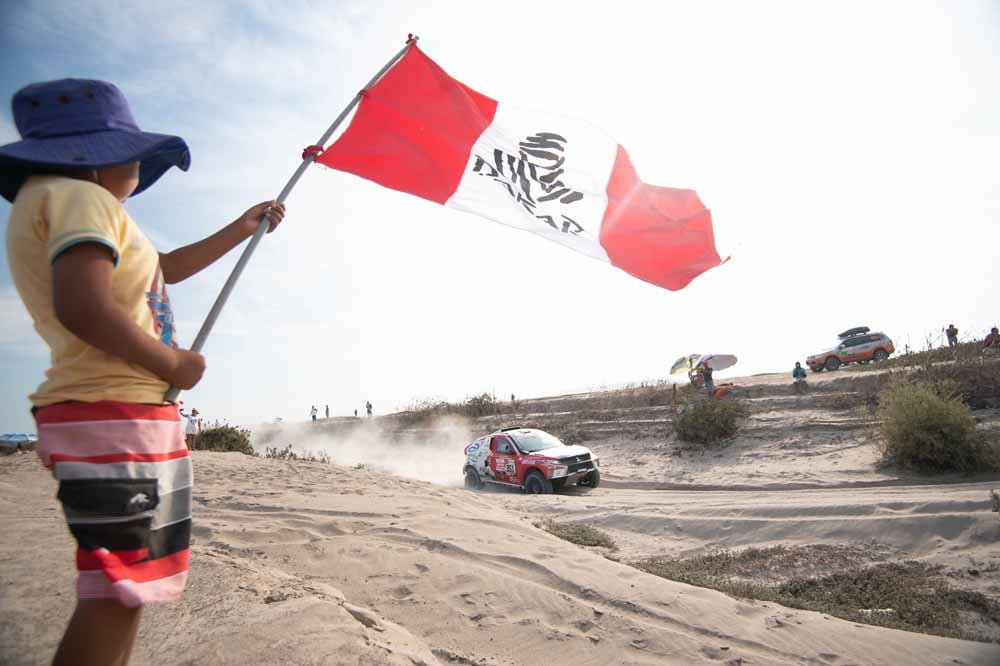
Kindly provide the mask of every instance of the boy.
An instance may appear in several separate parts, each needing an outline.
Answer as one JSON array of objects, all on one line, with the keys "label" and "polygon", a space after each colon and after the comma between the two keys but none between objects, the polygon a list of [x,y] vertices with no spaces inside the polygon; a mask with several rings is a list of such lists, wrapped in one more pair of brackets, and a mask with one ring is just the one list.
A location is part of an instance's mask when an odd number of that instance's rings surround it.
[{"label": "boy", "polygon": [[178,282],[202,270],[248,237],[265,218],[273,229],[283,218],[284,208],[264,201],[212,236],[167,254],[158,254],[120,204],[148,187],[173,165],[186,170],[190,162],[188,147],[179,137],[140,132],[122,92],[102,81],[66,79],[30,85],[15,93],[12,104],[15,122],[24,140],[0,147],[0,195],[13,203],[6,231],[8,259],[16,288],[52,355],[45,381],[30,398],[38,427],[37,453],[59,482],[58,497],[77,545],[78,603],[54,658],[53,664],[127,664],[144,603],[178,599],[186,583],[191,519],[191,468],[176,405],[163,403],[169,384],[188,390],[202,378],[206,363],[200,354],[177,348],[171,309],[163,284]]}]

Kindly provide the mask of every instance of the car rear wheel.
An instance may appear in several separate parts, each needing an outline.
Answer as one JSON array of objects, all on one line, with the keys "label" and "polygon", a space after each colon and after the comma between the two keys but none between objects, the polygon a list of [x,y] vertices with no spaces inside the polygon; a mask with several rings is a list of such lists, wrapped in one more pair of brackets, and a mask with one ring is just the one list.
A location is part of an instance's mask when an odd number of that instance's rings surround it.
[{"label": "car rear wheel", "polygon": [[584,487],[595,488],[599,486],[601,477],[598,469],[594,469],[579,481],[577,485]]},{"label": "car rear wheel", "polygon": [[873,360],[876,362],[880,362],[884,361],[888,359],[889,355],[887,351],[883,349],[877,349],[873,355]]},{"label": "car rear wheel", "polygon": [[525,492],[531,494],[550,494],[553,490],[551,482],[547,479],[538,471],[532,470],[525,476],[524,488]]},{"label": "car rear wheel", "polygon": [[483,486],[482,482],[477,472],[473,468],[468,468],[465,473],[465,488],[471,490],[480,490]]},{"label": "car rear wheel", "polygon": [[834,371],[839,369],[842,364],[839,358],[835,356],[830,356],[832,357],[827,358],[824,365],[827,370]]}]

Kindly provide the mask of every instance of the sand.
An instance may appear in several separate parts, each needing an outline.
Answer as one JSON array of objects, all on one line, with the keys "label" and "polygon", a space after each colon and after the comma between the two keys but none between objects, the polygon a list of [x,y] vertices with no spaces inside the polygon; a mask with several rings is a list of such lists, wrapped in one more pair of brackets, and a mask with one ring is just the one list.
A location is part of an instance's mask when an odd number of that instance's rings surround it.
[{"label": "sand", "polygon": [[[195,452],[195,521],[190,584],[182,602],[148,608],[132,664],[312,664],[513,666],[558,663],[606,665],[699,664],[999,664],[1000,644],[959,640],[858,624],[824,614],[742,599],[645,574],[624,562],[647,557],[688,555],[744,546],[850,546],[883,558],[914,558],[948,567],[959,586],[1000,597],[1000,516],[990,512],[989,481],[934,484],[873,466],[876,456],[856,413],[826,409],[817,395],[797,398],[784,395],[786,382],[763,379],[750,399],[772,402],[757,411],[747,432],[719,455],[682,453],[680,445],[660,432],[669,406],[599,408],[593,395],[526,401],[507,420],[534,414],[556,423],[573,421],[583,442],[603,455],[606,485],[543,497],[507,492],[473,493],[460,488],[460,468],[449,472],[464,434],[454,423],[433,433],[401,430],[391,419],[298,426],[272,434],[270,441],[308,436],[308,448],[326,447],[341,464],[273,460],[228,453]],[[54,498],[55,484],[31,454],[0,457],[0,664],[47,664],[74,603],[73,545]],[[605,529],[618,542],[617,563],[600,550],[562,541],[536,526],[546,517]],[[463,426],[475,432],[491,425],[487,419]],[[436,469],[436,484],[404,476],[421,477]],[[336,433],[346,423],[352,434]]]}]

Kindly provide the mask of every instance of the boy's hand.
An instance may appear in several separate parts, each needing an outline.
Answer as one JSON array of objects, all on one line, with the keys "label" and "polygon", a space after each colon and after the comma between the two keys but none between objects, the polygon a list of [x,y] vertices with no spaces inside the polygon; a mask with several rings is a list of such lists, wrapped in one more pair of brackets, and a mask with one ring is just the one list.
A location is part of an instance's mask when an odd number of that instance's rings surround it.
[{"label": "boy's hand", "polygon": [[269,233],[273,232],[281,222],[285,213],[285,204],[276,204],[273,200],[260,203],[250,208],[239,217],[236,222],[241,226],[248,236],[253,235],[260,223],[262,218],[266,217],[270,223]]},{"label": "boy's hand", "polygon": [[184,390],[191,389],[201,380],[206,367],[205,357],[200,353],[188,350],[179,349],[174,351],[174,361],[170,369],[163,378],[174,386]]}]

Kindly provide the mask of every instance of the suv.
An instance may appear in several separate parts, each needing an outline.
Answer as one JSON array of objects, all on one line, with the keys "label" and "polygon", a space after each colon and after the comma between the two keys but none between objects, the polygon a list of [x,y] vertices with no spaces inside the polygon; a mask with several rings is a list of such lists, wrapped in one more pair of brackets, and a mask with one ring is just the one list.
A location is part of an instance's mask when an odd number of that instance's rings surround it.
[{"label": "suv", "polygon": [[806,362],[813,372],[820,372],[825,369],[833,371],[844,365],[852,363],[859,363],[866,364],[871,361],[881,362],[887,359],[895,350],[892,340],[881,332],[871,333],[869,327],[859,327],[851,329],[839,334],[837,344],[827,351],[809,356]]},{"label": "suv", "polygon": [[596,489],[600,482],[599,462],[586,447],[566,445],[554,436],[541,430],[521,427],[509,427],[477,439],[465,448],[466,459],[463,470],[466,489],[480,489],[485,484],[515,487],[534,494],[544,494],[556,491],[571,483]]}]

